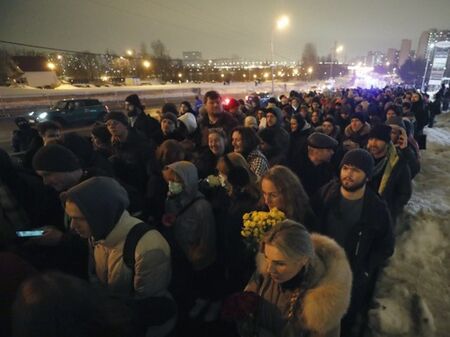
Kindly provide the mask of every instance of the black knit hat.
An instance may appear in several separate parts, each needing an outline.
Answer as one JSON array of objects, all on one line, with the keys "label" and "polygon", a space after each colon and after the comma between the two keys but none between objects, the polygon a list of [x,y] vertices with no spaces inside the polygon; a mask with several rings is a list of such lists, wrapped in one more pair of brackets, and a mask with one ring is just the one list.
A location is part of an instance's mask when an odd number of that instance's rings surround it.
[{"label": "black knit hat", "polygon": [[105,116],[105,122],[112,120],[119,122],[126,126],[128,126],[129,125],[128,118],[124,113],[116,111],[112,111]]},{"label": "black knit hat", "polygon": [[367,150],[359,149],[354,149],[347,152],[344,156],[340,164],[340,168],[345,165],[353,166],[361,170],[366,174],[367,178],[369,178],[372,176],[374,165],[374,160]]},{"label": "black knit hat", "polygon": [[57,172],[71,172],[82,168],[78,159],[73,152],[61,145],[57,144],[49,144],[39,149],[34,156],[32,163],[34,170],[38,171]]},{"label": "black knit hat", "polygon": [[177,117],[174,113],[170,112],[167,112],[162,115],[161,120],[162,122],[165,119],[167,119],[171,121],[176,125],[177,125],[178,121]]},{"label": "black knit hat", "polygon": [[388,125],[382,124],[378,124],[374,126],[373,126],[369,133],[368,137],[369,139],[373,138],[381,140],[387,143],[391,142],[391,136],[390,138],[392,128]]},{"label": "black knit hat", "polygon": [[356,119],[360,120],[362,124],[364,124],[366,120],[363,114],[362,113],[358,113],[356,112],[352,114],[350,119]]},{"label": "black knit hat", "polygon": [[141,108],[143,107],[139,98],[138,95],[134,94],[130,94],[125,100],[125,102],[129,102],[128,103],[133,105],[133,106]]}]

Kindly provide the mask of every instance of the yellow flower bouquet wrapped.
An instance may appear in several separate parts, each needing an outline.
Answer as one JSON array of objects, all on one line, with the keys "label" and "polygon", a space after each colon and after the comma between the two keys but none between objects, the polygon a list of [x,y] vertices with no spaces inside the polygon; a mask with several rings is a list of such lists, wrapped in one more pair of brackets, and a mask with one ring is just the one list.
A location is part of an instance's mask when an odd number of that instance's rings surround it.
[{"label": "yellow flower bouquet wrapped", "polygon": [[260,211],[255,211],[243,214],[243,226],[241,232],[241,234],[245,241],[248,247],[255,252],[257,251],[259,244],[263,238],[266,232],[270,230],[274,225],[286,219],[285,214],[281,211],[275,208],[274,208],[268,212]]}]

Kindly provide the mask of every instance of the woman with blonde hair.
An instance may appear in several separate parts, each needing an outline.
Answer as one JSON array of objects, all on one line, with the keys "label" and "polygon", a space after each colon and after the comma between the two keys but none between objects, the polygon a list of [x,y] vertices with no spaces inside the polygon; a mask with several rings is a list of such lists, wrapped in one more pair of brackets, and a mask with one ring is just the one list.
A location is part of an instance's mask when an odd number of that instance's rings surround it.
[{"label": "woman with blonde hair", "polygon": [[260,336],[298,336],[321,337],[338,337],[340,333],[340,322],[348,307],[350,299],[352,280],[352,274],[345,252],[333,239],[317,234],[309,234],[305,227],[299,223],[291,220],[284,220],[273,227],[265,236],[261,245],[261,252],[257,255],[258,264],[257,268],[245,290],[255,293],[261,297],[255,317]]},{"label": "woman with blonde hair", "polygon": [[288,167],[277,165],[269,169],[262,177],[261,182],[261,188],[264,204],[270,209],[276,208],[284,212],[287,218],[297,221],[305,225],[308,230],[313,231],[316,227],[317,219],[311,208],[308,197],[299,179]]}]

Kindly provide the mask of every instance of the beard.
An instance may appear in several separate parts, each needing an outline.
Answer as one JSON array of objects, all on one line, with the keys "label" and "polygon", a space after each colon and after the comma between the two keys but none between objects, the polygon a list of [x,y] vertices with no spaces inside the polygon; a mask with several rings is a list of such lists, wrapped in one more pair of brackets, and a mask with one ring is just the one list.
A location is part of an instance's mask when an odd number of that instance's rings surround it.
[{"label": "beard", "polygon": [[366,181],[365,179],[360,182],[355,183],[354,180],[350,186],[345,184],[342,178],[341,181],[341,185],[343,189],[349,192],[353,192],[357,191],[366,185]]}]

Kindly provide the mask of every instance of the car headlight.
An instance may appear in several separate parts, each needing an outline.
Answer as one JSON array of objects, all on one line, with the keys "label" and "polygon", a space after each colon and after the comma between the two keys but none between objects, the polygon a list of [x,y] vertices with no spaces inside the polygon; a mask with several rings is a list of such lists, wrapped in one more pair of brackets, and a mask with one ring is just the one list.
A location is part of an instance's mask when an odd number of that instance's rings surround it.
[{"label": "car headlight", "polygon": [[38,117],[40,119],[45,119],[47,117],[48,113],[46,112],[42,112],[44,113],[40,113]]},{"label": "car headlight", "polygon": [[34,111],[33,111],[27,114],[30,116],[30,117],[34,115]]}]

